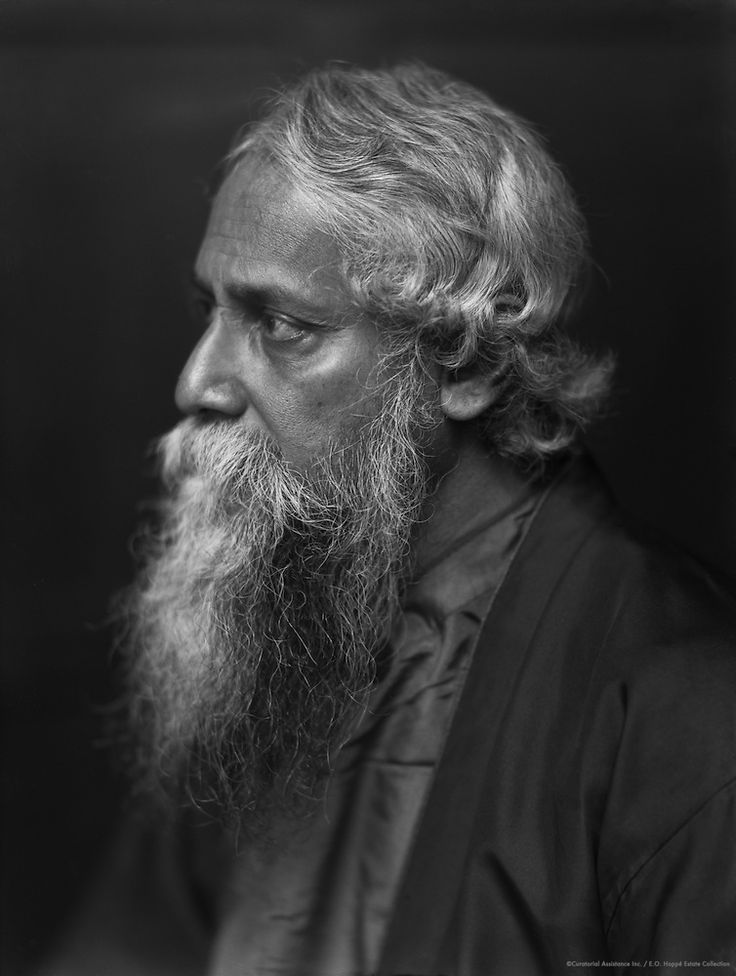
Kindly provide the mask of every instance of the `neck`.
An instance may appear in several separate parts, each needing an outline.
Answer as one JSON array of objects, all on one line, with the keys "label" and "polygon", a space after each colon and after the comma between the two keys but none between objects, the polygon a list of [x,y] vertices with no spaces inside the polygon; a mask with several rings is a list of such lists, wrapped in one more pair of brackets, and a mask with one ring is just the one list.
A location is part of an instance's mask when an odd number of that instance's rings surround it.
[{"label": "neck", "polygon": [[447,464],[440,476],[436,488],[428,501],[424,519],[418,527],[415,542],[415,577],[421,576],[460,538],[498,519],[534,489],[532,483],[515,469],[511,463],[490,452],[472,431],[466,430],[464,425],[458,425],[453,434],[453,447]]}]

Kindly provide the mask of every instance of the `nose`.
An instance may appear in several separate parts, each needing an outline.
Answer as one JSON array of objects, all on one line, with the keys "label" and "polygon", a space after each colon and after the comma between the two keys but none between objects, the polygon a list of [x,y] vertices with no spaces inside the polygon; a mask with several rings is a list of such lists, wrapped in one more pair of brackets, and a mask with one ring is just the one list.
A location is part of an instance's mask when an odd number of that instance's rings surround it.
[{"label": "nose", "polygon": [[211,412],[230,417],[237,417],[244,413],[247,407],[247,396],[245,387],[239,375],[240,360],[234,336],[218,316],[211,324],[191,354],[178,380],[175,395],[176,405],[183,414],[193,415]]}]

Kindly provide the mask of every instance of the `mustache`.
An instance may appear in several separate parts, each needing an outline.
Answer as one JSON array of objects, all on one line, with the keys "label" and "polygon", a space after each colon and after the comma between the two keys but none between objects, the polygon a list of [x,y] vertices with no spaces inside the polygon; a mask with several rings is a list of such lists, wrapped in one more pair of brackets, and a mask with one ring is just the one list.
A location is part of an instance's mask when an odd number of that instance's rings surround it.
[{"label": "mustache", "polygon": [[[417,516],[429,479],[429,466],[419,447],[423,433],[437,425],[437,416],[419,402],[419,383],[412,376],[405,385],[394,379],[393,395],[386,398],[382,411],[361,431],[333,437],[305,469],[288,463],[276,441],[263,430],[244,427],[237,419],[188,417],[160,439],[156,446],[162,482],[169,494],[178,493],[183,499],[188,492],[207,498],[207,516],[216,519],[236,513],[259,499],[263,508],[269,509],[276,524],[286,524],[295,532],[332,531],[346,528],[345,511],[349,510],[358,534],[374,525],[376,509],[392,514],[399,496],[402,509],[409,509],[412,518]],[[206,497],[199,489],[207,487]]]},{"label": "mustache", "polygon": [[261,430],[244,428],[237,420],[188,417],[157,441],[156,449],[162,482],[167,492],[197,490],[204,484],[210,493],[213,513],[225,502],[232,508],[248,504],[253,495],[277,498],[285,513],[299,511],[308,500],[309,491],[306,479],[287,465],[275,440]]}]

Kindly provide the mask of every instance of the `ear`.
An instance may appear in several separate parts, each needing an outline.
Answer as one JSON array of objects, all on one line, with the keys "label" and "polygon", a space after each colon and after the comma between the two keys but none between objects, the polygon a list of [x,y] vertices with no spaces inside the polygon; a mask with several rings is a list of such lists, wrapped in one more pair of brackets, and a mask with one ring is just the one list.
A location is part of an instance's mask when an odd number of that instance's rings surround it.
[{"label": "ear", "polygon": [[482,374],[473,366],[466,366],[454,371],[443,370],[440,381],[440,407],[447,418],[456,421],[465,421],[474,419],[486,410],[495,400],[498,394],[494,375]]}]

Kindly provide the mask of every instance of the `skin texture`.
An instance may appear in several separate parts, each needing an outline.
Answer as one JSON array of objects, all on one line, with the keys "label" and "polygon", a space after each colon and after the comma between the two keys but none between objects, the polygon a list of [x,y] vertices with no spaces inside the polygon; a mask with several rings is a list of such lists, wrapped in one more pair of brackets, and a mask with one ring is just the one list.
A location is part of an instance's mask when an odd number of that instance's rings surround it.
[{"label": "skin texture", "polygon": [[[288,461],[298,467],[326,451],[333,434],[359,427],[376,412],[374,373],[383,352],[377,326],[354,305],[341,269],[341,255],[334,241],[319,229],[306,199],[267,165],[245,160],[229,175],[216,197],[195,267],[198,301],[206,329],[185,366],[177,386],[176,401],[183,414],[207,413],[238,419],[247,427],[261,429],[273,437]],[[429,446],[439,473],[454,465],[460,436],[456,424],[476,416],[492,402],[493,392],[488,380],[469,371],[460,379],[439,373],[427,381],[437,391],[443,420]]]},{"label": "skin texture", "polygon": [[277,442],[287,460],[298,466],[324,451],[332,434],[358,425],[374,412],[372,378],[382,350],[376,327],[352,303],[340,267],[340,255],[334,242],[318,229],[305,201],[268,168],[245,162],[228,177],[217,196],[194,270],[206,329],[181,374],[176,393],[177,404],[185,414],[211,413],[238,419],[247,427],[264,430]]}]

